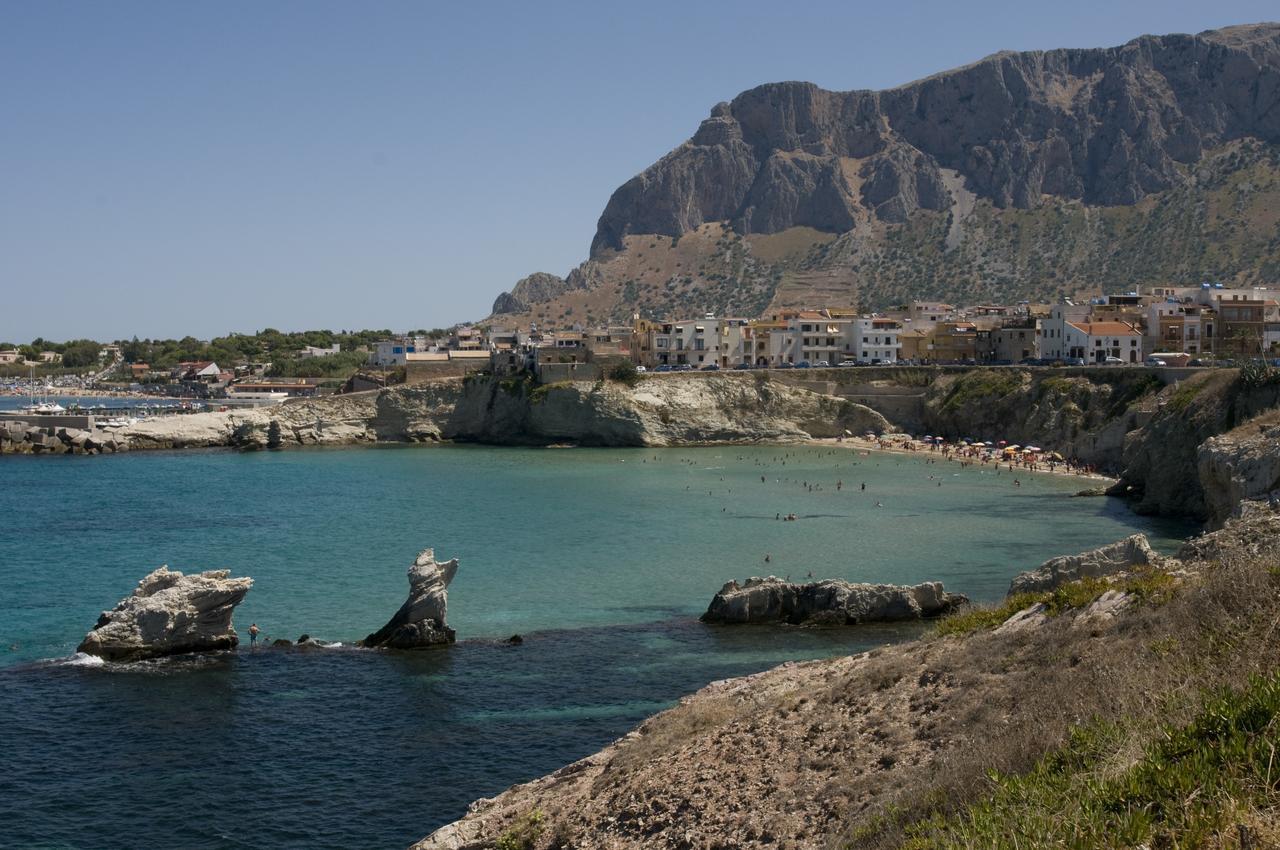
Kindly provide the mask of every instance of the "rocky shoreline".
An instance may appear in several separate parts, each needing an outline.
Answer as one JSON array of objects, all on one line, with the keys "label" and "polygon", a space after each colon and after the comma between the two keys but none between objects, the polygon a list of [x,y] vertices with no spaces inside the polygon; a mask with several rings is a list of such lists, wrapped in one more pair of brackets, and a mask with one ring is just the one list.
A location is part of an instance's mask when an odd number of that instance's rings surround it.
[{"label": "rocky shoreline", "polygon": [[[1148,374],[1116,370],[1071,376],[1015,369],[976,369],[958,372],[904,368],[868,371],[868,377],[840,375],[864,370],[822,370],[804,378],[805,387],[764,373],[654,376],[631,385],[609,381],[567,382],[539,386],[526,379],[475,376],[318,399],[294,400],[278,407],[154,418],[123,428],[108,437],[28,432],[12,424],[0,429],[0,452],[69,453],[222,447],[245,450],[388,443],[472,442],[498,445],[642,447],[789,443],[900,430],[906,421],[950,438],[1008,439],[1050,447],[1115,478],[1107,494],[1127,498],[1137,512],[1191,517],[1217,527],[1240,510],[1239,505],[1280,498],[1280,423],[1270,411],[1280,400],[1280,383],[1249,384],[1236,370],[1211,370],[1166,387]],[[921,387],[918,412],[879,404],[877,386]]]},{"label": "rocky shoreline", "polygon": [[[758,674],[709,684],[593,755],[471,805],[465,816],[413,845],[412,850],[482,850],[496,846],[604,848],[806,848],[847,845],[852,834],[866,840],[900,828],[885,812],[926,817],[942,792],[959,804],[987,788],[986,771],[1025,769],[1040,754],[1066,740],[1078,718],[1132,704],[1151,705],[1152,697],[1183,683],[1191,668],[1202,685],[1238,681],[1280,659],[1269,639],[1248,655],[1203,665],[1189,654],[1193,636],[1216,633],[1221,620],[1255,614],[1265,625],[1277,611],[1273,593],[1261,593],[1255,583],[1275,584],[1270,568],[1280,551],[1280,514],[1255,514],[1187,542],[1175,558],[1157,558],[1136,538],[1049,562],[1014,579],[1017,601],[1033,587],[1049,593],[1026,608],[959,616],[960,626],[857,655],[779,666]],[[1185,700],[1160,718],[1176,720],[1199,703]]]}]

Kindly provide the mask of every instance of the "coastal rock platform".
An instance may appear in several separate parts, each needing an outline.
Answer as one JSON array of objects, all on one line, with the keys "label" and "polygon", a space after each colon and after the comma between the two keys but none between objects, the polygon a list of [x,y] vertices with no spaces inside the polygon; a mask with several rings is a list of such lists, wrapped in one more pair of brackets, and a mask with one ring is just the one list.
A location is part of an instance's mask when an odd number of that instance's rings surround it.
[{"label": "coastal rock platform", "polygon": [[726,583],[715,596],[701,619],[709,623],[752,623],[783,622],[791,624],[842,625],[910,620],[940,616],[955,610],[969,600],[962,595],[947,592],[939,582],[928,582],[913,586],[855,583],[838,580],[830,580],[801,584],[771,577],[750,577],[742,586],[735,581]]},{"label": "coastal rock platform", "polygon": [[1162,559],[1151,547],[1144,534],[1134,534],[1120,541],[1078,554],[1053,558],[1034,570],[1021,573],[1012,580],[1008,595],[1049,591],[1069,582],[1085,578],[1099,578],[1127,571],[1133,567],[1157,564]]},{"label": "coastal rock platform", "polygon": [[245,597],[254,581],[247,577],[231,578],[228,570],[215,570],[187,575],[163,566],[143,578],[135,590],[112,610],[103,612],[95,626],[79,645],[78,651],[113,661],[134,661],[176,654],[233,649],[238,645],[238,637],[232,623],[233,610]]}]

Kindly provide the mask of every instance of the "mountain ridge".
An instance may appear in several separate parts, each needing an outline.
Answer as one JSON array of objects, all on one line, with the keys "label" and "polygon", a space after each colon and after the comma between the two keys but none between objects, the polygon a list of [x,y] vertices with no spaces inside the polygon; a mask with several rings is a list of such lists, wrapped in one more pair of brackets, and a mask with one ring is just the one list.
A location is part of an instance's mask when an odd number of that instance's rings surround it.
[{"label": "mountain ridge", "polygon": [[[561,319],[578,314],[597,319],[701,307],[718,311],[776,307],[813,293],[806,274],[832,279],[823,291],[869,306],[903,295],[934,298],[924,259],[895,279],[872,264],[909,230],[947,219],[942,256],[945,278],[969,237],[963,226],[978,207],[1023,220],[1044,209],[1087,212],[1131,209],[1199,186],[1196,167],[1236,146],[1258,144],[1241,168],[1271,161],[1280,137],[1280,23],[1235,26],[1192,35],[1141,36],[1117,47],[998,53],[891,89],[833,92],[806,82],[765,83],[715,105],[690,138],[613,192],[599,220],[588,259],[539,302],[498,300],[494,314]],[[963,269],[974,292],[1045,297],[1088,284],[1088,276],[1121,277],[1087,262],[1064,282],[1029,270],[984,268],[1009,250],[1004,236]],[[1267,221],[1258,250],[1195,270],[1229,277],[1270,274],[1280,249]],[[682,239],[710,228],[720,234],[707,251],[672,263],[618,261],[663,244],[668,254]],[[723,250],[722,238],[747,241],[744,250],[756,260],[752,274],[707,267]],[[811,231],[801,250],[770,260],[756,248],[761,239],[799,230]],[[1046,242],[1044,267],[1070,268],[1059,246]],[[1269,164],[1259,183],[1269,194],[1277,169]],[[836,253],[805,261],[806,254],[834,243]],[[1099,234],[1082,251],[1105,251],[1106,234]],[[717,287],[716,275],[730,279],[731,285]]]}]

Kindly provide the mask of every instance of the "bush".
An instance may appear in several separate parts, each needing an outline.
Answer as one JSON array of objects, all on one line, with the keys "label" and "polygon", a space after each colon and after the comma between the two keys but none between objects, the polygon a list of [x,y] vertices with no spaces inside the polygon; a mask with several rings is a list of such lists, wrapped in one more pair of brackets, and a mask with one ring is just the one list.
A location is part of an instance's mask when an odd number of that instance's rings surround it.
[{"label": "bush", "polygon": [[624,384],[630,387],[634,387],[642,379],[635,365],[629,361],[623,361],[618,363],[608,370],[607,376],[610,380]]},{"label": "bush", "polygon": [[543,831],[543,822],[545,817],[539,809],[533,809],[518,818],[512,826],[501,834],[496,843],[496,850],[532,850]]}]

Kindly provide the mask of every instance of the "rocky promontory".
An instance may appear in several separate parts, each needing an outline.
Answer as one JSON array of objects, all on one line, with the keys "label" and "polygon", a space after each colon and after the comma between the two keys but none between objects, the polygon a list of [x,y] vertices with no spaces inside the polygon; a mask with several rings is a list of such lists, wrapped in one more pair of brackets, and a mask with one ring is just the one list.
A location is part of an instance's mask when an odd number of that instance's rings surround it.
[{"label": "rocky promontory", "polygon": [[457,633],[447,625],[446,618],[448,587],[456,574],[458,563],[456,558],[443,563],[436,562],[433,549],[422,550],[408,570],[410,589],[409,596],[396,613],[382,628],[366,637],[360,644],[366,647],[396,649],[420,649],[446,645],[454,642]]},{"label": "rocky promontory", "polygon": [[870,430],[881,432],[890,429],[887,419],[864,405],[753,375],[697,375],[654,378],[631,385],[610,381],[568,381],[540,386],[529,380],[476,376],[332,397],[291,402],[276,407],[153,418],[120,430],[120,436],[131,448],[185,448],[223,446],[247,449],[272,449],[311,445],[343,445],[380,442],[474,442],[503,445],[544,445],[563,442],[591,446],[654,446],[793,441]]},{"label": "rocky promontory", "polygon": [[249,577],[231,578],[228,570],[215,570],[186,575],[162,566],[142,579],[135,590],[112,610],[104,612],[76,650],[111,661],[132,661],[177,654],[233,649],[238,645],[238,637],[232,623],[233,610],[245,597],[254,582]]},{"label": "rocky promontory", "polygon": [[[1157,565],[1143,581],[1162,590],[1153,594],[1120,582],[1102,588],[1087,584],[1034,614],[1005,607],[964,612],[918,640],[825,660],[785,664],[751,676],[712,683],[590,756],[471,805],[463,816],[414,845],[414,850],[478,850],[500,846],[675,850],[697,846],[781,850],[853,846],[898,847],[914,836],[914,846],[1003,846],[1008,835],[1024,836],[1027,846],[1106,846],[1115,836],[1093,812],[1138,812],[1124,845],[1155,846],[1184,838],[1186,803],[1177,759],[1147,770],[1141,760],[1171,727],[1187,728],[1223,688],[1243,688],[1280,665],[1273,624],[1280,613],[1277,514],[1228,521],[1225,530],[1200,537],[1172,573]],[[1061,752],[1070,756],[1052,761],[1054,782],[1078,791],[1015,798],[1008,809],[983,809],[984,820],[1006,811],[993,834],[971,839],[969,814],[1004,789],[1016,794],[1042,758]],[[1221,835],[1238,836],[1271,822],[1251,818],[1228,783],[1192,785],[1208,796],[1197,808]],[[1174,790],[1169,803],[1159,808],[1129,794],[1135,770]],[[1117,789],[1085,817],[1073,816],[1077,796]],[[1072,750],[1085,718],[1108,732],[1088,739],[1087,758]],[[1067,814],[1039,817],[1027,835],[1026,813],[1060,805]],[[1255,739],[1266,769],[1266,736]]]},{"label": "rocky promontory", "polygon": [[1037,569],[1021,573],[1012,580],[1008,595],[1046,591],[1055,589],[1063,584],[1085,578],[1098,578],[1108,576],[1140,566],[1151,566],[1162,559],[1151,547],[1145,535],[1136,533],[1122,540],[1075,555],[1056,557],[1047,561]]},{"label": "rocky promontory", "polygon": [[792,583],[774,576],[749,578],[741,585],[736,581],[727,582],[714,597],[701,619],[709,623],[777,623],[823,625],[852,625],[876,622],[889,622],[936,617],[953,611],[969,601],[961,594],[948,593],[940,582],[927,582],[913,586],[855,583],[839,580],[828,580],[806,583]]}]

